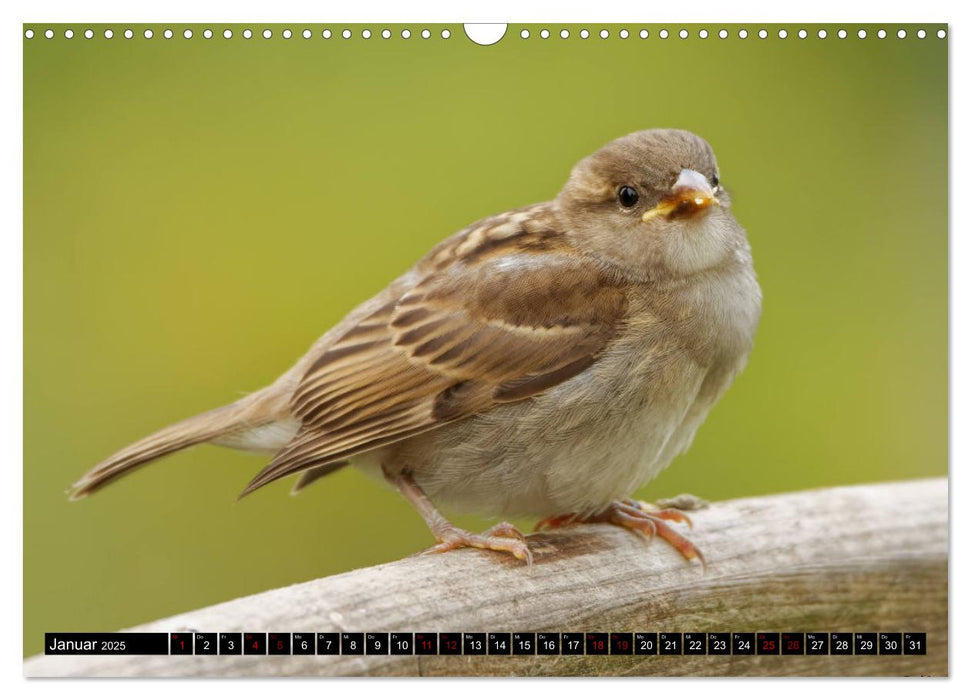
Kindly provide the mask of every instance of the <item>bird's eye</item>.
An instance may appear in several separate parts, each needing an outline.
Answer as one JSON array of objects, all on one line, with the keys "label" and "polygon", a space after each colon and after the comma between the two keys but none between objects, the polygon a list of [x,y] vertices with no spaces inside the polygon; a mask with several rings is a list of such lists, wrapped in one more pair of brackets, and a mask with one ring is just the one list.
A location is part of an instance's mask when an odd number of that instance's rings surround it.
[{"label": "bird's eye", "polygon": [[639,195],[636,189],[627,185],[623,185],[618,192],[618,199],[621,205],[626,208],[634,207],[639,199]]},{"label": "bird's eye", "polygon": [[715,189],[719,187],[719,178],[717,173],[714,173],[712,177],[712,185]]}]

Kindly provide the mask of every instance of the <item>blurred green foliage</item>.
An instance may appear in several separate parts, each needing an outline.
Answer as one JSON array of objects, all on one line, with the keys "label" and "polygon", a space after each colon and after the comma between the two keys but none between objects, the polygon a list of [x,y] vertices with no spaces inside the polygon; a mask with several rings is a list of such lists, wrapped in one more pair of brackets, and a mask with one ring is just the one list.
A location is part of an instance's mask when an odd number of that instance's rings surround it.
[{"label": "blurred green foliage", "polygon": [[[180,25],[172,38],[123,38],[121,25],[88,41],[74,24],[75,39],[37,37],[24,42],[24,411],[24,653],[38,653],[44,630],[112,630],[245,594],[402,557],[432,543],[423,522],[401,498],[352,470],[341,471],[293,499],[280,482],[237,504],[233,498],[266,458],[205,446],[171,457],[82,503],[68,503],[63,490],[94,463],[149,431],[267,384],[355,305],[377,291],[445,236],[480,217],[555,195],[575,161],[618,135],[657,126],[692,129],[712,142],[738,218],[748,229],[765,298],[763,319],[748,369],[713,412],[691,451],[639,494],[647,498],[687,491],[716,499],[860,482],[943,475],[947,466],[947,42],[930,37],[870,38],[808,38],[755,38],[660,38],[654,26],[649,40],[590,37],[540,40],[538,25],[524,42],[516,25],[493,47],[474,46],[455,25],[449,39],[421,39],[414,25],[411,38],[372,39],[313,36],[269,39],[234,36],[183,39]],[[460,515],[457,522],[479,528],[486,522]]]}]

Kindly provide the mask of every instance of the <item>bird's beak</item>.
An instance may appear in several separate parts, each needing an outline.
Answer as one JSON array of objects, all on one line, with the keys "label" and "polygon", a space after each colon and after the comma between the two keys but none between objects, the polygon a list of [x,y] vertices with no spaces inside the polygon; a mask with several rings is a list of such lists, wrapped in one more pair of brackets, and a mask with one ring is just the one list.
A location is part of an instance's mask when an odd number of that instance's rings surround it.
[{"label": "bird's beak", "polygon": [[689,169],[682,169],[675,183],[668,194],[654,207],[643,214],[642,221],[647,222],[661,216],[671,219],[691,217],[719,203],[714,190],[706,177],[696,171]]}]

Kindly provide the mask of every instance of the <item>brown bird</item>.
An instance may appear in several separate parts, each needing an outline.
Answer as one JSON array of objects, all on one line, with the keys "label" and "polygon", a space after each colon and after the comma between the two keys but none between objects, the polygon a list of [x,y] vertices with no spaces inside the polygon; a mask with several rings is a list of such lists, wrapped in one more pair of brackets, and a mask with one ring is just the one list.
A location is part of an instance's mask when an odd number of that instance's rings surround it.
[{"label": "brown bird", "polygon": [[667,522],[688,520],[680,511],[633,501],[628,497],[688,448],[701,423],[747,361],[760,315],[761,297],[745,232],[731,214],[711,146],[697,135],[681,130],[647,130],[621,137],[578,163],[557,198],[486,218],[447,238],[387,288],[352,311],[273,384],[235,402],[178,423],[130,445],[93,468],[72,487],[72,498],[81,498],[155,458],[204,442],[276,454],[241,495],[289,475],[299,475],[295,491],[349,463],[392,484],[420,511],[438,543],[430,552],[471,546],[511,553],[521,560],[532,561],[524,535],[504,522],[479,535],[453,526],[432,504],[494,516],[543,518],[540,527],[579,522],[610,522],[669,541],[687,558],[701,558],[698,550]]}]

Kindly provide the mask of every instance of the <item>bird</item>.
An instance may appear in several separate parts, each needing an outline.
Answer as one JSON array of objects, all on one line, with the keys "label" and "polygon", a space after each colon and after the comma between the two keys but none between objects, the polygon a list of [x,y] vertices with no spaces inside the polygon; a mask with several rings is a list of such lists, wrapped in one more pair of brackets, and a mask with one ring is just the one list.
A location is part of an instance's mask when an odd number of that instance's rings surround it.
[{"label": "bird", "polygon": [[[507,520],[538,517],[537,530],[591,522],[612,523],[649,538],[659,535],[687,559],[705,561],[700,549],[672,524],[691,523],[683,509],[635,500],[630,496],[688,449],[707,414],[748,362],[761,313],[762,297],[746,232],[735,218],[710,143],[690,131],[650,128],[617,138],[578,162],[555,198],[484,218],[445,239],[379,293],[355,308],[273,383],[234,402],[171,425],[120,450],[88,471],[67,491],[73,501],[85,497],[152,460],[203,442],[274,455],[247,485],[239,498],[284,477],[296,476],[293,493],[348,465],[393,486],[423,517],[437,543],[426,551],[436,553],[470,547],[503,553],[532,565],[529,540]],[[439,508],[506,519],[480,534],[456,527]]]}]

